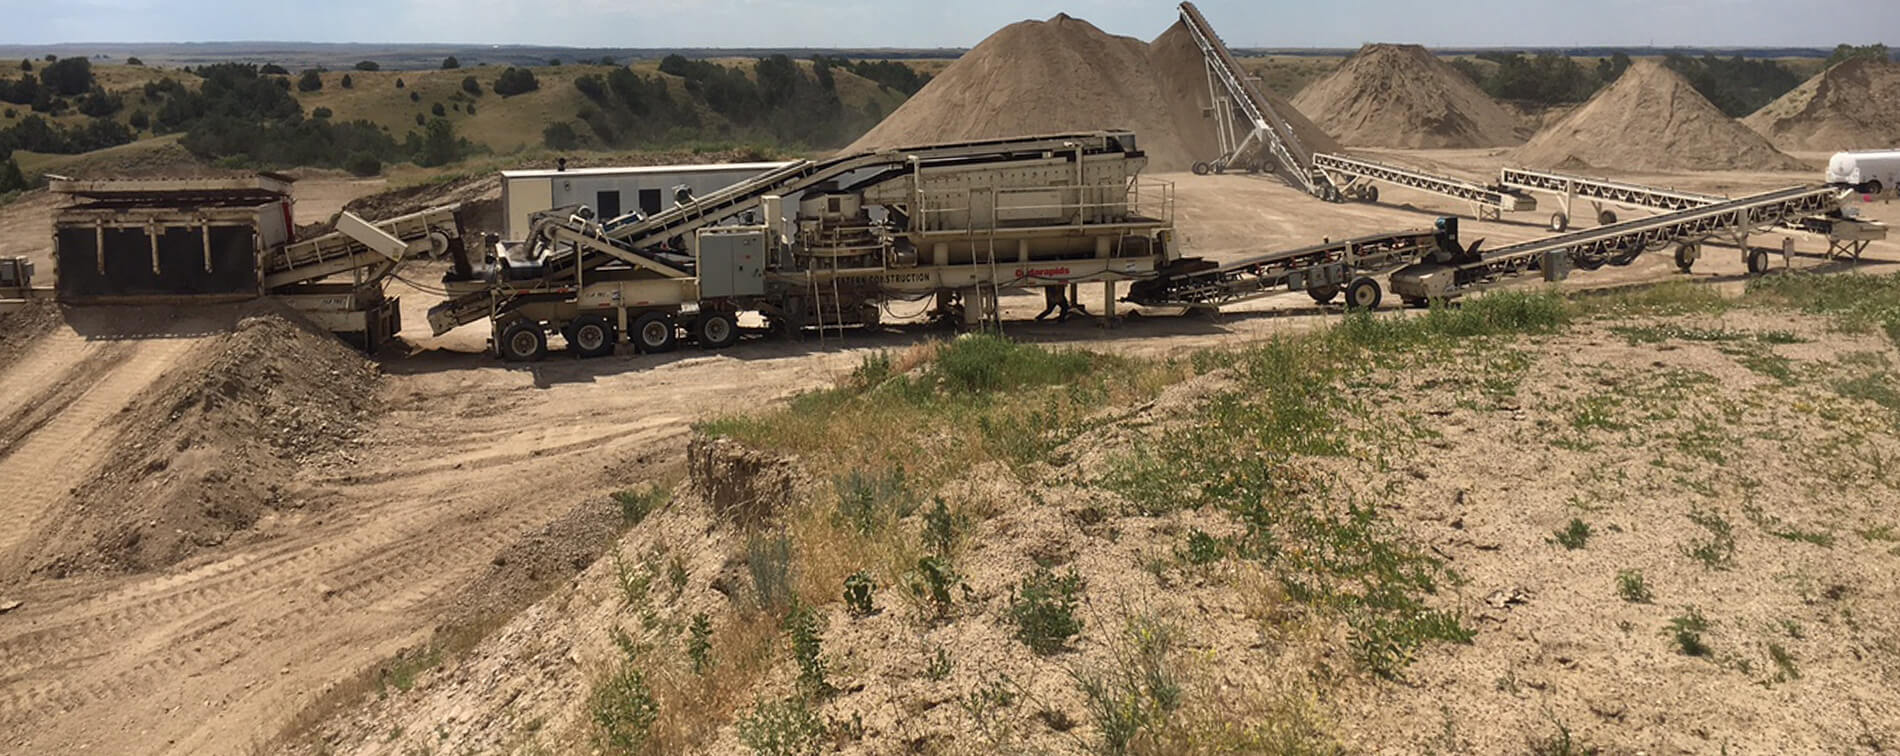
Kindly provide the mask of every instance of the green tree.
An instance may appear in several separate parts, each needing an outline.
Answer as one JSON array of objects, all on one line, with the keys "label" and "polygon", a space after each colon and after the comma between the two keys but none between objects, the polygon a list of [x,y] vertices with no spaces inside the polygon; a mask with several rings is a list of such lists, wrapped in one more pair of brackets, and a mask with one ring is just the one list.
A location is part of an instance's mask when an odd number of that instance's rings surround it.
[{"label": "green tree", "polygon": [[320,73],[314,69],[310,69],[303,72],[300,76],[297,83],[297,89],[301,92],[315,92],[321,90],[323,85]]},{"label": "green tree", "polygon": [[462,143],[455,136],[452,123],[443,118],[436,118],[429,121],[425,127],[416,156],[416,164],[425,167],[436,167],[454,162],[460,158],[463,151]]},{"label": "green tree", "polygon": [[364,60],[355,64],[354,68],[359,71],[372,72],[380,70],[380,65],[374,61]]},{"label": "green tree", "polygon": [[524,93],[538,89],[539,84],[531,70],[509,67],[498,78],[491,89],[497,94],[505,97]]},{"label": "green tree", "polygon": [[347,89],[353,89],[353,82],[352,77],[348,74],[344,74],[339,83],[342,88]]},{"label": "green tree", "polygon": [[0,163],[0,193],[23,190],[29,186],[21,170],[10,153],[4,163]]},{"label": "green tree", "polygon": [[267,63],[259,68],[258,73],[268,75],[288,75],[289,71],[281,66],[274,63]]},{"label": "green tree", "polygon": [[462,90],[473,96],[480,96],[483,91],[479,82],[474,76],[467,76],[462,80],[461,85]]},{"label": "green tree", "polygon": [[444,117],[446,114],[446,110],[443,105],[444,104],[438,102],[432,105],[431,114],[437,117]]},{"label": "green tree", "polygon": [[1847,44],[1838,45],[1826,63],[1830,67],[1850,59],[1859,58],[1867,58],[1882,61],[1892,60],[1892,55],[1887,45],[1877,43],[1861,47]]},{"label": "green tree", "polygon": [[42,68],[40,78],[43,85],[52,91],[55,96],[74,96],[83,94],[90,90],[95,84],[89,59],[82,57],[60,59],[53,63]]},{"label": "green tree", "polygon": [[31,72],[33,69],[32,63],[26,59],[22,59],[20,63],[20,70],[24,72]]},{"label": "green tree", "polygon": [[132,66],[144,66],[143,61],[139,58],[135,56],[127,58],[126,64]]},{"label": "green tree", "polygon": [[448,56],[440,63],[440,68],[444,70],[455,69],[460,68],[460,63],[455,56]]}]

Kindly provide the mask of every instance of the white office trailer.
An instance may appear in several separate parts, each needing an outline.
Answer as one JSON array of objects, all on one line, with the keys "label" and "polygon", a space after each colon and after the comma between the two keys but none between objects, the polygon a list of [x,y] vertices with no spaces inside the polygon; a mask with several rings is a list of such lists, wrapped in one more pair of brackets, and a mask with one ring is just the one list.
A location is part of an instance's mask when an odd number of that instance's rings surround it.
[{"label": "white office trailer", "polygon": [[504,241],[522,241],[530,232],[532,214],[558,207],[585,205],[592,208],[600,219],[610,219],[636,210],[650,216],[674,207],[676,187],[684,186],[700,197],[791,164],[784,162],[717,164],[503,171]]}]

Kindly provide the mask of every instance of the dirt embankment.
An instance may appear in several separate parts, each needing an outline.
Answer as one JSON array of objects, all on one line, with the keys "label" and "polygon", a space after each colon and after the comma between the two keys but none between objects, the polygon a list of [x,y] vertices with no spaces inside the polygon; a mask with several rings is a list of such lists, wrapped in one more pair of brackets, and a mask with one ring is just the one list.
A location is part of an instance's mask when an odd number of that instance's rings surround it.
[{"label": "dirt embankment", "polygon": [[[1109,35],[1087,22],[1062,14],[1045,21],[1023,21],[1003,28],[970,51],[847,150],[867,150],[951,141],[1118,128],[1134,129],[1154,171],[1178,171],[1219,156],[1215,123],[1209,111],[1207,76],[1199,50],[1179,22],[1150,45],[1133,38]],[[1332,149],[1333,141],[1282,100],[1268,95],[1310,150]]]},{"label": "dirt embankment", "polygon": [[380,371],[360,354],[276,304],[261,302],[228,309],[229,330],[199,336],[175,363],[110,420],[115,437],[105,463],[72,489],[70,503],[45,520],[26,563],[33,574],[56,578],[94,570],[141,571],[165,566],[242,536],[264,516],[303,504],[295,474],[302,461],[316,454],[342,449],[379,407]]},{"label": "dirt embankment", "polygon": [[1529,134],[1525,121],[1493,100],[1466,77],[1419,45],[1372,44],[1364,47],[1337,70],[1302,90],[1292,104],[1345,144],[1356,146],[1418,149],[1499,147],[1521,144]]},{"label": "dirt embankment", "polygon": [[1722,113],[1679,75],[1654,61],[1637,61],[1621,78],[1562,120],[1537,135],[1514,155],[1518,161],[1533,167],[1570,169],[1589,168],[1620,170],[1810,170],[1810,166],[1778,150],[1763,137]]},{"label": "dirt embankment", "polygon": [[1836,64],[1743,120],[1744,124],[1787,151],[1831,151],[1884,149],[1900,145],[1900,62],[1857,58]]}]

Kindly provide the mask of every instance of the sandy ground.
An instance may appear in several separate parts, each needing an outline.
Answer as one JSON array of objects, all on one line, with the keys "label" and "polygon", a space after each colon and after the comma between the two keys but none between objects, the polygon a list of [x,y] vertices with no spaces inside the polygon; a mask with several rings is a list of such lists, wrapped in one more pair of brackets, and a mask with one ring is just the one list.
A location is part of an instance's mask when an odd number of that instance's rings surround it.
[{"label": "sandy ground", "polygon": [[[24,605],[0,616],[0,748],[17,753],[117,752],[230,753],[268,741],[324,696],[400,651],[423,643],[492,579],[495,557],[607,493],[663,476],[682,456],[690,422],[708,413],[773,401],[842,376],[866,350],[901,346],[934,335],[917,327],[823,342],[749,344],[718,355],[623,356],[583,363],[557,357],[534,367],[505,366],[482,354],[487,329],[479,324],[431,339],[424,314],[433,297],[400,286],[411,353],[383,355],[389,409],[350,451],[300,471],[298,484],[324,492],[326,507],[266,519],[259,539],[154,573],[47,580],[0,575],[0,592]],[[0,402],[23,386],[62,385],[79,394],[75,404],[0,452],[0,490],[6,490],[0,560],[32,532],[41,513],[66,501],[71,483],[102,463],[94,440],[113,417],[194,343],[190,327],[162,323],[148,333],[92,333],[68,323],[0,372]],[[1386,191],[1387,205],[1323,205],[1266,178],[1168,176],[1179,187],[1179,227],[1188,252],[1224,258],[1379,230],[1429,225],[1436,215],[1463,209],[1398,189]],[[1216,318],[1140,318],[1106,331],[1082,320],[1063,324],[1022,322],[1042,308],[1039,293],[1005,299],[1011,336],[1147,354],[1175,353],[1328,321],[1333,312],[1297,294],[1265,300]],[[32,198],[0,211],[0,254],[43,254],[50,200]],[[1720,193],[1742,193],[1799,183],[1800,174],[1715,174],[1629,177]],[[299,221],[310,222],[371,185],[300,182]],[[1546,212],[1495,223],[1465,222],[1465,239],[1488,238],[1492,245],[1541,237]],[[1652,255],[1627,268],[1580,275],[1569,286],[1599,286],[1676,277],[1670,261]],[[1408,153],[1404,159],[1484,177],[1501,159],[1487,151]],[[1696,279],[1742,281],[1741,256],[1716,248],[1697,266]],[[1861,269],[1882,272],[1900,266],[1900,244],[1878,245]],[[1819,260],[1816,242],[1804,239],[1795,267],[1834,270],[1845,266]],[[1900,226],[1900,209],[1876,204],[1867,215]],[[1100,309],[1100,290],[1083,294],[1091,309]]]}]

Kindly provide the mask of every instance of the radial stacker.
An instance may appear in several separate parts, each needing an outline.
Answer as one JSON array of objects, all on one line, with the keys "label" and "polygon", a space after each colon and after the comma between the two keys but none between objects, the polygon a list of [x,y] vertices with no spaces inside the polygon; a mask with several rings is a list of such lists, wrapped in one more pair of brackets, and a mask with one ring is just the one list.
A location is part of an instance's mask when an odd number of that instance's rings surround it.
[{"label": "radial stacker", "polygon": [[1267,253],[1219,265],[1203,259],[1189,258],[1174,261],[1159,271],[1156,278],[1132,284],[1127,300],[1138,305],[1208,310],[1287,292],[1306,292],[1319,304],[1331,303],[1343,290],[1349,309],[1376,310],[1384,295],[1376,276],[1419,261],[1427,255],[1455,250],[1458,243],[1457,218],[1440,218],[1434,228],[1373,235],[1290,250]]},{"label": "radial stacker", "polygon": [[1312,151],[1302,144],[1293,128],[1280,116],[1271,101],[1264,96],[1193,2],[1182,2],[1179,8],[1181,20],[1201,49],[1209,77],[1210,94],[1222,156],[1193,165],[1194,172],[1203,175],[1235,168],[1268,168],[1314,196],[1337,202],[1343,197],[1326,173],[1315,168]]}]

